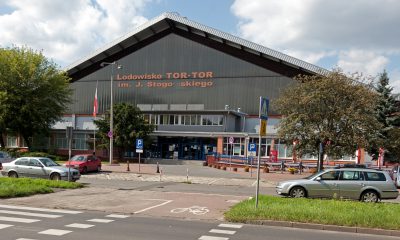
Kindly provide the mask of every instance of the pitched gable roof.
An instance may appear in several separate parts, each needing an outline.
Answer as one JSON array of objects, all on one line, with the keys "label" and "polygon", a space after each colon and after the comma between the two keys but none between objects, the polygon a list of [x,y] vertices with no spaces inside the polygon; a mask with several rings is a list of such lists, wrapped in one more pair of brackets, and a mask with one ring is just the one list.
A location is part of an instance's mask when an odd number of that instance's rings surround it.
[{"label": "pitched gable roof", "polygon": [[[90,54],[86,57],[71,64],[65,69],[70,76],[90,67],[94,70],[100,68],[97,63],[104,61],[109,61],[112,56],[144,41],[166,30],[175,28],[228,46],[233,47],[254,55],[286,65],[292,68],[298,69],[313,74],[319,74],[323,75],[328,73],[329,71],[325,69],[306,62],[252,42],[243,39],[196,22],[183,17],[176,13],[164,13],[159,16],[149,21],[135,29],[131,32],[107,44],[101,48]],[[97,65],[93,68],[93,64]]]}]

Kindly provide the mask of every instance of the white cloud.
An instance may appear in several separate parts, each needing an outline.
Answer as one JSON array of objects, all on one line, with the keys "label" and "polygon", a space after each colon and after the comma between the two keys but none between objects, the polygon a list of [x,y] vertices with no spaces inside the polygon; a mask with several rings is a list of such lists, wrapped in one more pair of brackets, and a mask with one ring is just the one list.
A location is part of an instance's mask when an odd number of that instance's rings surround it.
[{"label": "white cloud", "polygon": [[363,73],[367,75],[374,76],[378,73],[382,72],[385,67],[389,61],[389,59],[373,51],[355,50],[345,51],[340,51],[339,57],[338,66],[346,72],[353,72],[356,70]]},{"label": "white cloud", "polygon": [[0,4],[13,10],[0,16],[0,29],[1,35],[0,42],[0,46],[5,47],[10,46],[14,44],[18,46],[23,45],[39,50],[43,50],[44,54],[62,65],[68,64],[83,57],[106,43],[111,41],[121,36],[133,28],[147,21],[142,15],[142,11],[149,0],[115,0],[111,1],[107,0],[39,0],[35,1],[25,0],[11,0]]},{"label": "white cloud", "polygon": [[239,34],[247,39],[315,64],[320,64],[329,57],[329,61],[337,59],[336,65],[350,72],[359,71],[374,76],[388,66],[392,56],[400,56],[400,46],[397,41],[400,37],[400,30],[398,26],[400,19],[398,12],[400,8],[400,1],[390,0],[300,0],[270,0],[258,1],[236,0],[230,9],[240,20],[238,27]]},{"label": "white cloud", "polygon": [[393,88],[393,93],[400,93],[400,68],[396,68],[391,71],[388,72],[389,80],[390,80],[390,84]]}]

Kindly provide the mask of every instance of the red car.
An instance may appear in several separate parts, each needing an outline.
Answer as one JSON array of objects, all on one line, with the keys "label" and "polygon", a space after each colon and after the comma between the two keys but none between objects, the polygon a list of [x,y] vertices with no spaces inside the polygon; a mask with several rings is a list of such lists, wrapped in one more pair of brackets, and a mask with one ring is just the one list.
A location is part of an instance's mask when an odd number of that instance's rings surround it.
[{"label": "red car", "polygon": [[79,170],[79,172],[83,174],[88,172],[93,171],[99,172],[101,169],[101,160],[97,157],[93,155],[88,154],[86,155],[76,155],[72,157],[70,161],[67,161],[64,165],[67,167],[75,168],[75,169]]}]

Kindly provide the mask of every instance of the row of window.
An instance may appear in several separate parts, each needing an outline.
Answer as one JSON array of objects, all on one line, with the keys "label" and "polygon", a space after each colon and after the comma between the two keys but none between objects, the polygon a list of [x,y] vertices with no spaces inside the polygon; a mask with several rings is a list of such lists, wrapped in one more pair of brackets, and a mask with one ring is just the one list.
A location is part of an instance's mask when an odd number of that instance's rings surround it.
[{"label": "row of window", "polygon": [[199,115],[195,114],[191,115],[164,114],[144,114],[144,116],[145,120],[152,124],[157,125],[180,125],[215,126],[222,126],[224,121],[223,120],[223,116],[221,115]]}]

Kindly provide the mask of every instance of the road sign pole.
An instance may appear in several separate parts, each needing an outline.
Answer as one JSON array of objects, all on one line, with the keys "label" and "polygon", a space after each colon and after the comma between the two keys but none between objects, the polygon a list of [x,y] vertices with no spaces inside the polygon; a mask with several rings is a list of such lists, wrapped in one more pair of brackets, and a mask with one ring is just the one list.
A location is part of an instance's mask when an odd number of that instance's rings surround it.
[{"label": "road sign pole", "polygon": [[140,167],[141,157],[141,153],[139,153],[139,174],[140,172]]},{"label": "road sign pole", "polygon": [[[260,173],[260,163],[261,147],[261,132],[259,135],[259,140],[258,144],[259,144],[258,150],[258,154],[257,169],[257,176],[256,193],[256,198],[255,207],[258,208],[259,193],[259,189]],[[260,127],[261,125],[261,121],[262,121],[260,118]]]},{"label": "road sign pole", "polygon": [[260,126],[259,130],[258,153],[257,170],[257,174],[256,195],[255,206],[256,210],[258,208],[259,192],[260,171],[261,151],[261,136],[265,136],[266,134],[267,123],[268,117],[269,104],[269,100],[260,96],[259,107],[259,126]]}]

